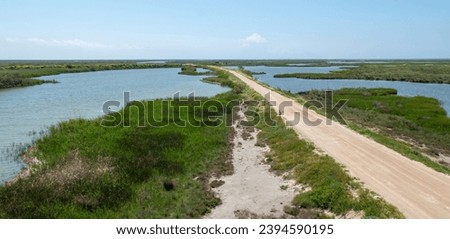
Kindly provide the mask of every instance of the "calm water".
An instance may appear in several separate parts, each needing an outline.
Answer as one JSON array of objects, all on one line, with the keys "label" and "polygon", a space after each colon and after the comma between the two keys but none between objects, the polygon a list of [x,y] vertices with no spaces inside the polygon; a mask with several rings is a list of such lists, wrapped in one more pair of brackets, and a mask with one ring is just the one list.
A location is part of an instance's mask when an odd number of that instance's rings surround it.
[{"label": "calm water", "polygon": [[254,72],[265,72],[268,74],[262,75],[256,75],[255,77],[261,81],[270,85],[273,87],[291,91],[292,92],[307,91],[315,89],[323,90],[324,89],[328,89],[333,90],[343,88],[354,88],[358,87],[375,88],[383,87],[386,88],[394,88],[398,90],[398,94],[402,96],[425,96],[438,99],[442,104],[443,108],[447,111],[447,115],[450,116],[450,84],[433,84],[417,83],[393,81],[379,81],[357,80],[311,80],[292,78],[274,78],[274,74],[291,73],[325,73],[339,69],[339,67],[273,67],[257,66],[255,67],[244,67],[247,69]]},{"label": "calm water", "polygon": [[[11,152],[22,144],[27,145],[40,134],[29,133],[43,131],[50,125],[73,118],[94,118],[102,115],[102,106],[105,101],[116,100],[123,102],[123,91],[131,92],[131,100],[138,100],[171,97],[180,90],[182,96],[194,92],[198,96],[212,96],[226,91],[227,89],[217,85],[207,84],[200,81],[204,76],[192,76],[178,75],[179,69],[146,69],[142,70],[128,70],[67,74],[42,77],[44,79],[56,79],[61,84],[47,84],[23,88],[0,90],[0,114],[3,118],[0,122],[0,183],[16,175],[24,165],[16,159],[17,155]],[[450,116],[450,85],[384,81],[348,80],[308,80],[292,78],[273,78],[275,74],[300,72],[309,73],[324,73],[341,69],[337,67],[273,67],[258,66],[245,68],[254,72],[266,72],[266,75],[255,75],[258,79],[274,87],[293,92],[304,91],[315,89],[336,89],[348,87],[380,87],[397,88],[399,95],[412,96],[420,95],[436,98],[442,102],[444,107]],[[204,70],[198,69],[199,73]]]},{"label": "calm water", "polygon": [[167,61],[159,60],[153,60],[149,61],[145,61],[137,62],[137,64],[163,64],[167,63]]},{"label": "calm water", "polygon": [[204,68],[197,68],[196,72],[197,71],[199,73],[211,72],[209,71],[211,70]]},{"label": "calm water", "polygon": [[202,76],[192,76],[178,75],[179,69],[165,69],[125,70],[69,74],[41,77],[43,79],[54,79],[60,82],[59,84],[47,84],[23,88],[0,90],[0,114],[2,119],[0,123],[0,183],[16,175],[24,165],[17,158],[17,154],[11,153],[16,147],[11,145],[30,144],[36,135],[30,132],[44,131],[50,125],[73,118],[93,118],[103,115],[102,106],[105,101],[116,100],[123,102],[123,91],[131,92],[131,100],[139,100],[171,97],[178,91],[185,96],[192,92],[197,96],[212,96],[227,91],[227,88],[201,82]]}]

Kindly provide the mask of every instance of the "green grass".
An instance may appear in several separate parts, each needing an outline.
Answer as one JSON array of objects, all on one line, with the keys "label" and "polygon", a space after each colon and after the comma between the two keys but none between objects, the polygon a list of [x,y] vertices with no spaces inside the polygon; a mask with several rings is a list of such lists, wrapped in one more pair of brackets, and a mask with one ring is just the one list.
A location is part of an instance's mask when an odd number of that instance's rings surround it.
[{"label": "green grass", "polygon": [[[208,177],[214,173],[219,175],[230,168],[223,163],[230,153],[231,128],[225,127],[233,113],[232,105],[228,105],[223,116],[214,111],[196,110],[194,101],[170,101],[176,105],[184,105],[179,110],[161,111],[163,100],[142,102],[133,102],[120,112],[93,120],[74,119],[51,127],[49,134],[35,143],[35,150],[32,154],[43,162],[31,176],[9,185],[0,187],[0,218],[199,218],[221,202],[209,190]],[[290,171],[297,182],[311,187],[311,191],[297,195],[294,201],[296,208],[309,209],[327,209],[338,214],[344,214],[350,210],[363,211],[366,218],[403,218],[398,210],[373,194],[348,175],[343,167],[335,162],[331,157],[315,153],[313,145],[299,138],[294,131],[285,127],[278,116],[270,125],[260,123],[256,126],[262,130],[258,137],[260,142],[268,144],[271,148],[270,159],[272,168],[279,173]],[[247,100],[262,100],[260,96],[237,79],[219,70],[216,77],[207,81],[229,86],[233,91],[212,98],[225,104],[243,98]],[[254,105],[257,117],[266,122],[270,109]],[[178,127],[188,117],[204,120],[185,127]],[[155,120],[144,120],[151,113],[155,113]],[[130,127],[118,126],[122,118]],[[213,120],[209,116],[219,116],[220,122]],[[209,99],[201,99],[205,103]]]},{"label": "green grass", "polygon": [[[334,91],[334,102],[343,99],[348,100],[347,104],[340,112],[345,120],[347,120],[352,128],[360,133],[364,134],[414,160],[419,161],[436,170],[448,174],[450,173],[450,169],[447,167],[431,160],[421,153],[425,153],[434,156],[439,156],[439,154],[450,155],[450,146],[450,119],[440,104],[436,99],[418,96],[419,97],[406,97],[398,96],[396,89],[343,89]],[[316,100],[323,101],[324,96],[324,92],[320,91],[303,92],[299,95],[308,100]],[[367,129],[378,129],[376,131]],[[398,141],[400,138],[403,142]]]},{"label": "green grass", "polygon": [[95,71],[115,70],[134,69],[142,69],[168,67],[180,67],[181,65],[172,63],[162,64],[138,64],[132,61],[84,61],[80,62],[76,61],[48,62],[36,61],[38,62],[0,62],[0,89],[5,88],[21,87],[46,83],[55,83],[55,81],[46,81],[34,79],[32,78],[49,75],[53,75],[65,73],[73,73]]},{"label": "green grass", "polygon": [[[233,132],[224,125],[232,112],[230,108],[225,109],[226,115],[219,115],[224,122],[213,121],[207,117],[218,114],[205,110],[201,111],[196,108],[194,102],[170,101],[175,105],[184,105],[180,109],[166,115],[161,112],[163,101],[134,102],[120,112],[94,120],[85,120],[77,119],[64,122],[50,128],[49,134],[35,143],[36,150],[33,154],[44,163],[31,176],[11,185],[0,187],[0,218],[199,218],[221,202],[209,191],[207,181],[208,175],[227,156],[230,149],[228,137]],[[230,92],[216,96],[214,100],[228,102],[237,96]],[[189,117],[203,120],[180,128],[183,119]],[[131,127],[103,127],[100,125],[112,126],[118,124],[121,115]],[[155,112],[156,120],[144,120],[145,115],[151,116]],[[159,124],[167,124],[163,127],[153,127]],[[202,99],[203,104],[209,99]]]},{"label": "green grass", "polygon": [[[396,208],[366,189],[358,182],[347,174],[344,168],[331,157],[324,155],[319,155],[314,151],[315,147],[304,140],[299,139],[296,133],[291,129],[286,128],[281,119],[277,116],[275,125],[270,126],[266,124],[259,124],[258,127],[262,130],[258,136],[259,140],[269,145],[271,149],[270,157],[273,170],[281,171],[292,171],[294,179],[299,183],[311,187],[311,191],[298,194],[294,200],[294,205],[300,208],[318,208],[332,211],[338,215],[344,214],[352,210],[357,211],[363,211],[366,218],[403,218],[403,216]],[[267,106],[264,112],[263,117],[269,117],[269,110]],[[272,115],[276,113],[272,109]]]},{"label": "green grass", "polygon": [[189,64],[185,64],[181,67],[181,71],[177,74],[188,75],[193,75],[191,76],[201,75],[210,75],[213,73],[211,72],[197,72],[197,68],[199,68],[195,65]]},{"label": "green grass", "polygon": [[450,63],[446,62],[432,62],[428,63],[410,62],[388,62],[390,63],[376,64],[355,64],[359,66],[357,67],[348,68],[344,70],[336,71],[329,73],[291,73],[274,75],[275,77],[282,78],[293,78],[291,77],[309,79],[352,79],[375,80],[402,81],[429,83],[441,83],[450,84]]},{"label": "green grass", "polygon": [[[397,89],[381,88],[366,89],[364,88],[346,88],[334,92],[334,102],[341,100],[349,100],[345,107],[340,111],[344,119],[348,121],[349,127],[361,134],[365,135],[411,159],[420,162],[433,169],[441,173],[450,174],[450,169],[447,163],[443,164],[430,159],[427,155],[438,157],[440,154],[449,155],[450,135],[449,119],[445,111],[438,100],[426,97],[405,97],[397,96]],[[261,84],[274,90],[303,104],[308,100],[320,100],[323,104],[325,92],[315,90],[296,94],[278,89],[274,89],[266,84],[259,82]],[[419,145],[425,145],[425,148],[418,148]],[[409,143],[402,142],[396,139],[401,139]],[[368,129],[378,129],[380,132]],[[318,112],[324,114],[324,112],[318,110]]]},{"label": "green grass", "polygon": [[213,84],[217,84],[222,86],[231,88],[235,94],[241,94],[243,91],[245,87],[242,83],[235,80],[230,79],[230,77],[227,72],[222,71],[218,71],[216,72],[217,76],[204,78],[202,81]]},{"label": "green grass", "polygon": [[205,65],[228,66],[262,66],[260,65],[269,66],[291,66],[288,64],[327,64],[327,60],[257,60],[253,59],[245,60],[226,60],[175,60],[171,63],[186,64],[192,64],[192,63],[200,65]]},{"label": "green grass", "polygon": [[450,168],[437,162],[431,160],[426,156],[420,152],[420,150],[415,148],[408,144],[394,140],[391,136],[369,130],[356,124],[352,123],[348,126],[360,134],[367,136],[371,138],[377,142],[386,146],[398,152],[408,158],[422,163],[427,166],[437,171],[445,174],[450,175]]},{"label": "green grass", "polygon": [[9,88],[19,87],[23,87],[48,83],[58,83],[55,81],[50,80],[50,81],[34,79],[24,78],[17,74],[8,75],[6,74],[4,75],[0,75],[0,89]]},{"label": "green grass", "polygon": [[[346,170],[331,157],[324,155],[320,155],[315,152],[315,147],[310,143],[299,138],[293,130],[286,127],[280,117],[273,117],[277,114],[267,105],[260,105],[250,104],[250,109],[247,113],[254,121],[259,122],[256,126],[262,131],[258,134],[258,145],[262,145],[267,144],[271,149],[268,158],[272,168],[276,173],[292,172],[292,177],[298,183],[311,187],[311,191],[304,193],[299,193],[295,198],[293,202],[296,208],[287,208],[287,211],[297,217],[302,217],[301,209],[318,209],[329,210],[338,215],[344,214],[352,210],[357,211],[363,211],[366,218],[403,218],[404,216],[394,207],[370,191],[364,188],[362,184],[358,182],[347,174]],[[246,86],[241,95],[247,100],[255,100],[259,101],[263,100],[261,96],[251,89]],[[241,82],[234,77],[230,77],[227,79],[236,82]],[[324,214],[315,216],[322,217]]]},{"label": "green grass", "polygon": [[263,72],[255,72],[248,70],[246,70],[243,66],[239,66],[239,71],[240,71],[244,74],[248,75],[251,78],[253,78],[254,75],[263,75],[267,73]]}]

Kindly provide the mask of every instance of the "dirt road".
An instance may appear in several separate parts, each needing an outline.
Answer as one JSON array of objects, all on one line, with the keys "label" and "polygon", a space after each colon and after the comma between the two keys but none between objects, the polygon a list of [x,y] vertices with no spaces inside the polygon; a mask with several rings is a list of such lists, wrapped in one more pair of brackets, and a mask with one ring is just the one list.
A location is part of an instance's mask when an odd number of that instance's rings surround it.
[{"label": "dirt road", "polygon": [[[323,122],[316,126],[308,126],[303,121],[291,126],[301,137],[309,140],[348,169],[349,174],[361,180],[367,188],[377,193],[400,210],[408,218],[450,218],[450,177],[429,168],[420,163],[413,161],[382,145],[357,133],[346,127],[334,121],[331,125],[327,125],[324,117],[308,109],[308,116],[311,121],[319,119]],[[278,113],[280,103],[293,100],[269,89],[235,71],[227,70],[263,96],[270,92],[270,101],[273,101],[273,106]],[[303,106],[294,101],[292,107],[286,107],[281,113],[284,120],[294,120],[294,111],[304,117]]]}]

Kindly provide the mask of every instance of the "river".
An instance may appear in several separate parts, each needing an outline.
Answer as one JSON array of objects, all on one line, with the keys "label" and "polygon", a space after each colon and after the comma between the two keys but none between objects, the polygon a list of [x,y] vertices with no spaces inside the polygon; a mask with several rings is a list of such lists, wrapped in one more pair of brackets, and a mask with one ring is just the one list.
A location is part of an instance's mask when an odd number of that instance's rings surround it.
[{"label": "river", "polygon": [[18,153],[24,146],[28,145],[51,125],[73,118],[82,118],[91,119],[103,115],[102,108],[103,103],[110,100],[123,102],[124,92],[130,92],[131,100],[140,100],[172,97],[178,91],[182,97],[194,92],[196,96],[213,96],[229,89],[213,84],[204,83],[200,80],[205,76],[193,76],[179,75],[180,68],[162,68],[158,69],[121,70],[65,74],[41,77],[39,78],[48,80],[53,79],[61,83],[55,84],[46,84],[22,88],[4,89],[0,90],[0,114],[3,118],[0,122],[0,184],[18,174],[24,165],[18,158]]}]

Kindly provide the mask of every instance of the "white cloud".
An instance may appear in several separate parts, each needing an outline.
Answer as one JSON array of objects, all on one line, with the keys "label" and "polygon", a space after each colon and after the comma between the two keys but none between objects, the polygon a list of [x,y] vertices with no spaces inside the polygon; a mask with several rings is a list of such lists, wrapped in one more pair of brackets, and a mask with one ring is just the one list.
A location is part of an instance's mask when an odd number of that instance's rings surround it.
[{"label": "white cloud", "polygon": [[267,40],[259,34],[258,33],[254,33],[246,37],[241,40],[244,46],[247,46],[253,44],[261,44],[267,42]]}]

